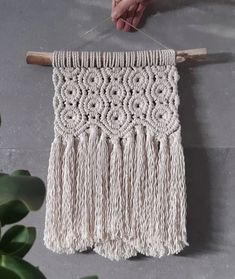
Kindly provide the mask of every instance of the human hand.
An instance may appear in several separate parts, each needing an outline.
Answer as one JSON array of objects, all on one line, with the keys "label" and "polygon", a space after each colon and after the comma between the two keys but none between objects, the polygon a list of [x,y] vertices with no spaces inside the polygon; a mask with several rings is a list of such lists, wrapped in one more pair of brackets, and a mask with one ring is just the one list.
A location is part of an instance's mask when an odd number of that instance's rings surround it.
[{"label": "human hand", "polygon": [[[131,27],[128,23],[134,26],[135,27],[137,27],[143,15],[144,11],[148,5],[153,1],[151,0],[112,0],[112,12],[111,17],[114,22],[115,22],[117,30],[122,30],[126,32],[130,31]],[[122,18],[129,23],[125,22],[120,18]]]}]

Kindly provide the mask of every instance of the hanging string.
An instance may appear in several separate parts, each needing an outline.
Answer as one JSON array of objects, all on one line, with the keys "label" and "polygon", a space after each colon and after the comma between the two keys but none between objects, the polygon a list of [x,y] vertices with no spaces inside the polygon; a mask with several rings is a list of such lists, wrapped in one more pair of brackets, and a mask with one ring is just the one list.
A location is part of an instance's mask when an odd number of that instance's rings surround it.
[{"label": "hanging string", "polygon": [[[122,18],[120,18],[121,20],[137,31],[138,31],[143,34],[143,35],[151,40],[157,44],[161,47],[165,49],[169,49],[169,47],[168,47],[162,43],[157,40],[149,34],[146,32],[136,27],[124,19]],[[77,38],[82,38],[86,36],[93,31],[94,31],[105,22],[112,18],[109,16],[104,19],[103,19],[96,25],[90,29],[88,30],[80,36]]]},{"label": "hanging string", "polygon": [[169,47],[168,47],[162,43],[158,41],[153,37],[146,32],[136,27],[127,21],[122,18],[120,18],[122,21],[126,23],[130,26],[137,31],[138,31],[143,34],[143,35],[159,45],[160,46],[166,49],[169,49]]},{"label": "hanging string", "polygon": [[109,15],[108,17],[107,17],[104,19],[103,19],[96,25],[90,29],[88,30],[84,33],[77,38],[82,38],[86,36],[93,31],[94,31],[105,22],[111,18]]}]

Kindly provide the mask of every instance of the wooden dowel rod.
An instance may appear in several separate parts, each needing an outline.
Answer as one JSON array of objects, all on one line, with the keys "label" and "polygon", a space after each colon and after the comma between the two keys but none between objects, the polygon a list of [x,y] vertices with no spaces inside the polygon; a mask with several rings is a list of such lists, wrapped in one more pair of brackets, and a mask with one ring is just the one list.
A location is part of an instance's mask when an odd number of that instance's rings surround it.
[{"label": "wooden dowel rod", "polygon": [[[205,48],[197,48],[199,49],[194,49],[182,50],[176,51],[176,60],[178,64],[187,60],[193,60],[197,61],[203,59],[205,59],[207,55],[207,49]],[[27,64],[33,64],[37,65],[50,66],[52,65],[53,53],[51,52],[40,52],[28,51],[26,54],[26,60]]]},{"label": "wooden dowel rod", "polygon": [[46,66],[52,66],[53,54],[52,52],[40,52],[28,51],[26,54],[26,60],[27,64],[32,64]]}]

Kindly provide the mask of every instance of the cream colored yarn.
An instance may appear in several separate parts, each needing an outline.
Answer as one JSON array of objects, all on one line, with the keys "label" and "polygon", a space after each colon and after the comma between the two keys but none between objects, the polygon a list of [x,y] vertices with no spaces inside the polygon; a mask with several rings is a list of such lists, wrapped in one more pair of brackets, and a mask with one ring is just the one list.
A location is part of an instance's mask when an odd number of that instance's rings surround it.
[{"label": "cream colored yarn", "polygon": [[180,252],[187,243],[186,236],[186,200],[184,155],[181,140],[181,128],[178,115],[179,96],[177,90],[178,74],[175,63],[175,52],[171,50],[116,52],[77,52],[63,51],[53,52],[53,80],[55,91],[53,103],[55,115],[54,129],[55,137],[51,147],[48,174],[48,184],[44,238],[45,244],[49,249],[59,253],[72,253],[92,248],[99,254],[113,260],[126,259],[139,253],[159,257]]}]

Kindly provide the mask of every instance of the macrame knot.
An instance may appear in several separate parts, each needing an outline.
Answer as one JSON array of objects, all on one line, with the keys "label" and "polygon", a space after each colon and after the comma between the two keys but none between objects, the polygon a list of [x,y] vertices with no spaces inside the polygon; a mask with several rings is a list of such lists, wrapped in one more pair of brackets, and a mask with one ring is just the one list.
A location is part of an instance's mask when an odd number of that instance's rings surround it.
[{"label": "macrame knot", "polygon": [[126,138],[125,138],[127,143],[132,143],[134,141],[135,133],[133,129],[132,129],[127,133]]},{"label": "macrame knot", "polygon": [[84,133],[81,133],[79,137],[82,142],[86,142],[87,141],[87,137],[88,137],[86,132],[82,132]]},{"label": "macrame knot", "polygon": [[141,125],[137,125],[135,128],[137,133],[137,135],[139,135],[143,133],[143,127]]},{"label": "macrame knot", "polygon": [[116,147],[120,144],[120,138],[116,136],[117,137],[113,137],[111,138],[111,142],[115,148]]},{"label": "macrame knot", "polygon": [[103,143],[105,143],[105,145],[108,145],[108,138],[106,134],[102,132],[100,136],[100,141],[98,142]]},{"label": "macrame knot", "polygon": [[90,134],[91,137],[97,135],[98,131],[98,127],[93,125],[92,125],[89,130]]},{"label": "macrame knot", "polygon": [[176,63],[174,50],[147,50],[145,51],[113,52],[81,51],[61,51],[53,53],[53,82],[55,90],[53,101],[55,116],[54,126],[55,138],[51,146],[48,171],[48,181],[44,238],[45,245],[55,252],[68,254],[84,251],[92,247],[99,254],[112,260],[126,259],[141,253],[148,256],[158,257],[178,253],[187,245],[186,224],[186,200],[184,155],[181,140],[181,128],[178,114],[179,98],[177,84],[179,78]]}]

